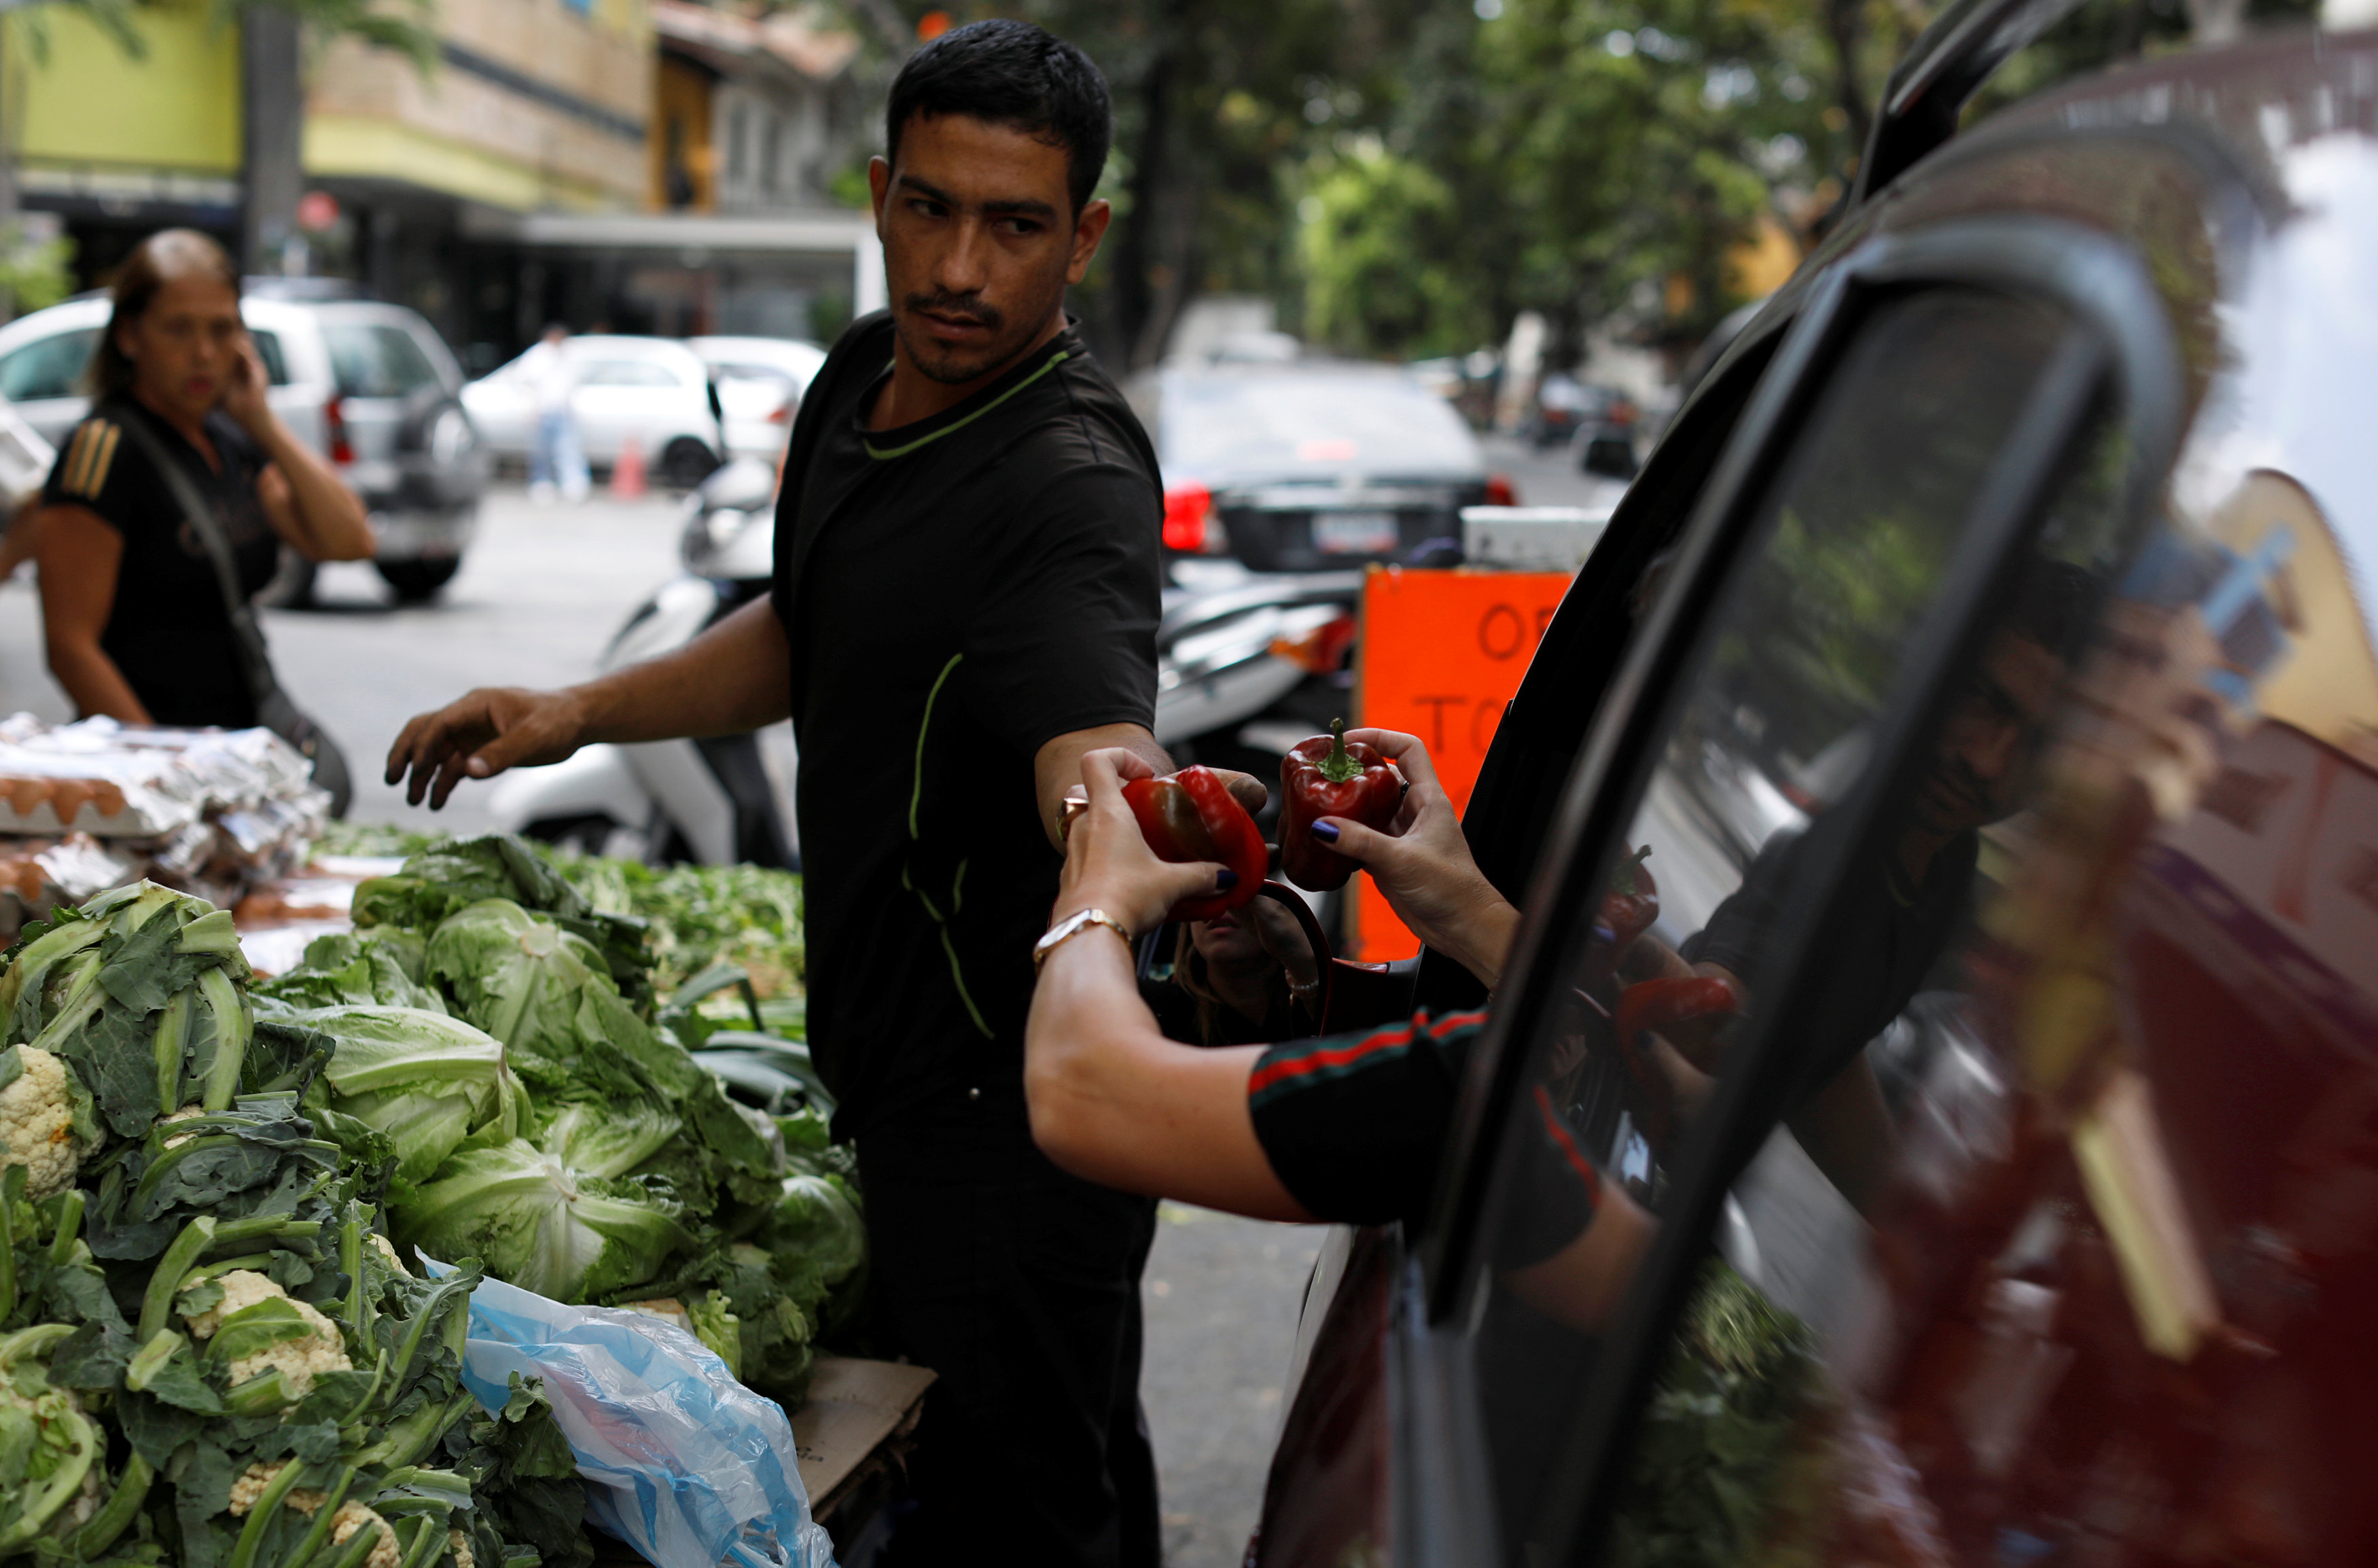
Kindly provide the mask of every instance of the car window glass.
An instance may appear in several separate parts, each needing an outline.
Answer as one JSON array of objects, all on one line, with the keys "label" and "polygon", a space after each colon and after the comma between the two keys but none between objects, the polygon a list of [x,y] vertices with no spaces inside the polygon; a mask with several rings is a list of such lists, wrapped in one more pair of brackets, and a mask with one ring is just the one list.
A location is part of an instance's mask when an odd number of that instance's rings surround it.
[{"label": "car window glass", "polygon": [[[1639,1460],[1618,1517],[1624,1532],[1726,1491],[1730,1506],[1705,1529],[1713,1562],[1765,1552],[1832,1561],[2355,1562],[2378,1550],[2378,1518],[2357,1481],[2378,1449],[2370,1432],[2367,1323],[2378,1292],[2378,1081],[2370,1068],[2378,1025],[2367,960],[2378,934],[2369,832],[2378,820],[2378,762],[2368,696],[2345,696],[2369,645],[2336,537],[2308,492],[2279,473],[2254,471],[2201,527],[2161,533],[2123,570],[2062,569],[2115,585],[2081,652],[2056,669],[2066,696],[2015,815],[1984,829],[1976,906],[1935,973],[1862,1053],[1873,1104],[1863,1122],[1786,1122],[1736,1180],[1718,1255],[1705,1263],[1637,1454],[1671,1456],[1661,1475]],[[2073,628],[2054,559],[2034,561],[1984,648],[1982,675]],[[1944,731],[1944,749],[1981,714],[1973,681]]]},{"label": "car window glass", "polygon": [[588,362],[582,369],[580,379],[584,386],[620,386],[677,387],[679,378],[667,367],[648,361],[611,359]]},{"label": "car window glass", "polygon": [[1483,461],[1475,439],[1448,403],[1395,374],[1322,374],[1287,371],[1224,376],[1181,375],[1166,378],[1160,396],[1158,440],[1165,472],[1203,478],[1293,478],[1330,475],[1350,470],[1373,474],[1446,473],[1468,477],[1483,469]]},{"label": "car window glass", "polygon": [[325,322],[323,337],[330,357],[335,387],[342,396],[370,398],[405,398],[420,389],[441,384],[436,367],[409,332],[393,325]]},{"label": "car window glass", "polygon": [[281,336],[273,330],[250,329],[249,334],[266,371],[269,385],[284,386],[291,382]]},{"label": "car window glass", "polygon": [[0,395],[14,402],[83,395],[82,377],[101,331],[96,327],[61,332],[21,345],[0,357]]},{"label": "car window glass", "polygon": [[[1870,309],[1819,390],[1688,662],[1622,843],[1603,846],[1609,879],[1577,950],[1561,961],[1562,999],[1527,1042],[1524,1078],[1499,1140],[1481,1237],[1483,1266],[1472,1292],[1479,1389],[1506,1539],[1522,1556],[1555,1549],[1540,1533],[1565,1515],[1558,1438],[1579,1415],[1600,1330],[1633,1283],[1627,1239],[1649,1236],[1670,1197],[1672,1167],[1736,1058],[1728,1047],[1775,986],[1770,960],[1795,940],[1794,904],[1842,853],[1822,820],[1862,780],[1875,727],[2009,435],[2072,325],[2054,311],[1997,293],[1941,288],[1888,298]],[[2004,743],[2010,724],[2047,700],[2029,664],[1978,695],[1985,741],[1922,787],[1926,853],[1847,856],[1872,888],[1843,929],[1817,934],[1832,984],[1792,1042],[1802,1083],[1820,1090],[1861,1074],[1860,1049],[1927,982],[1966,911],[1978,861],[1975,828],[1995,813],[2015,757]],[[1650,1560],[1667,1561],[1669,1522],[1653,1524]]]}]

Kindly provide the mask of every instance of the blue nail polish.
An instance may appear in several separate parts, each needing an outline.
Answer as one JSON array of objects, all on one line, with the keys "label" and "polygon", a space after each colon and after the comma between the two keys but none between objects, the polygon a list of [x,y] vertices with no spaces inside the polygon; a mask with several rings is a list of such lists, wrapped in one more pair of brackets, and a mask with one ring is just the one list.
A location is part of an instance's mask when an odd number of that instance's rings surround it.
[{"label": "blue nail polish", "polygon": [[1313,837],[1326,844],[1334,844],[1340,838],[1340,832],[1336,823],[1326,820],[1315,821],[1311,827],[1310,832]]},{"label": "blue nail polish", "polygon": [[1224,868],[1217,874],[1217,890],[1226,892],[1235,888],[1240,880],[1238,873],[1228,868]]}]

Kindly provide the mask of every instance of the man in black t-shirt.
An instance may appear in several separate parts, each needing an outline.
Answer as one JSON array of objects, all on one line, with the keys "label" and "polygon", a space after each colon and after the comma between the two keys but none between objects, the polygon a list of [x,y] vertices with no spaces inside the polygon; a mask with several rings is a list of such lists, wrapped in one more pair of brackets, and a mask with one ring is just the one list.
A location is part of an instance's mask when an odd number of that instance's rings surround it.
[{"label": "man in black t-shirt", "polygon": [[847,329],[805,396],[784,471],[774,590],[676,653],[558,693],[484,689],[410,724],[390,752],[388,775],[440,806],[461,779],[560,759],[582,744],[730,733],[790,715],[799,733],[812,1049],[859,1157],[879,1325],[894,1350],[936,1371],[912,1472],[919,1506],[895,1536],[896,1560],[1156,1563],[1155,1472],[1137,1404],[1139,1273],[1153,1233],[1153,1204],[1065,1176],[1032,1146],[1020,1083],[1034,945],[1057,887],[1062,801],[1088,749],[1121,746],[1169,772],[1152,736],[1161,498],[1147,438],[1063,315],[1064,289],[1083,277],[1109,221],[1108,204],[1091,199],[1111,133],[1106,87],[1087,57],[1035,27],[1003,20],[955,29],[911,56],[890,93],[886,155],[870,168],[893,305]]}]

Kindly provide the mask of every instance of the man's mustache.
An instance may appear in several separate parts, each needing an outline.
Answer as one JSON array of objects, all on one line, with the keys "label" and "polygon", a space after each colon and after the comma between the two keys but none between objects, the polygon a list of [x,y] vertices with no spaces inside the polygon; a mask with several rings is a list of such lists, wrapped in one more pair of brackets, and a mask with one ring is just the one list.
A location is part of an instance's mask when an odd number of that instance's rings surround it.
[{"label": "man's mustache", "polygon": [[930,312],[943,316],[959,317],[996,330],[1003,323],[1003,317],[998,309],[971,295],[954,295],[939,293],[931,294],[910,294],[904,303],[910,312]]}]

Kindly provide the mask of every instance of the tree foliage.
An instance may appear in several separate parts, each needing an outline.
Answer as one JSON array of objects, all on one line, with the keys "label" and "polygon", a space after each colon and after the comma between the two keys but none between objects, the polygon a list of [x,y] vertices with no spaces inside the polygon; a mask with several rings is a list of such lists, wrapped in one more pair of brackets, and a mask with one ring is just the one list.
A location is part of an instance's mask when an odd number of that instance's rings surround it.
[{"label": "tree foliage", "polygon": [[[1588,327],[1618,312],[1677,341],[1693,340],[1742,298],[1731,256],[1771,223],[1808,239],[1838,210],[1890,69],[1944,0],[841,0],[889,73],[929,9],[963,22],[994,15],[1027,18],[1080,44],[1104,67],[1114,89],[1118,134],[1102,194],[1118,208],[1104,256],[1075,300],[1102,355],[1118,365],[1151,362],[1186,300],[1202,292],[1266,293],[1306,336],[1348,352],[1389,354],[1446,353],[1497,340],[1522,309],[1544,313],[1563,358]],[[2225,4],[2258,19],[2301,12],[2314,0],[2092,0],[2004,68],[1990,104],[2185,38],[2192,10]]]}]

